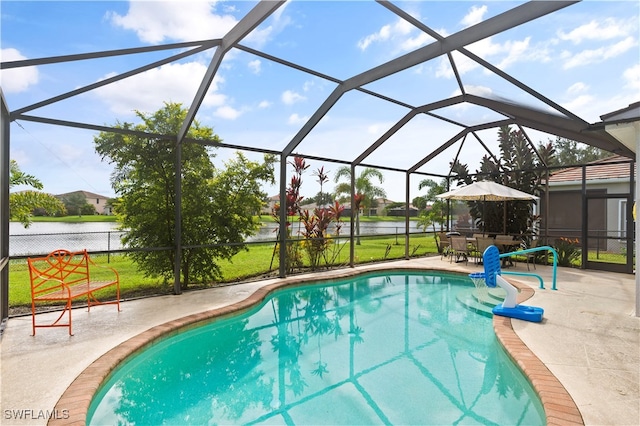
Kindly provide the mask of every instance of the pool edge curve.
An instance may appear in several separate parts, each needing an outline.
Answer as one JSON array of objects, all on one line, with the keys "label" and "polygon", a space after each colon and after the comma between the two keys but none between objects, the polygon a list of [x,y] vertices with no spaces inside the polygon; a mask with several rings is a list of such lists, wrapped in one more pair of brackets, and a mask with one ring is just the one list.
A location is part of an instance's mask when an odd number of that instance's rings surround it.
[{"label": "pool edge curve", "polygon": [[[307,276],[296,276],[279,279],[275,282],[265,284],[241,301],[217,308],[189,315],[154,326],[114,347],[99,357],[77,376],[62,394],[55,405],[54,410],[64,407],[70,415],[64,419],[51,418],[48,425],[84,425],[94,395],[109,375],[124,359],[172,333],[214,318],[246,310],[262,302],[269,294],[283,287],[307,284],[314,281],[345,278],[370,272],[391,271],[443,271],[455,273],[460,272],[439,268],[412,267],[405,265],[396,267],[390,266],[380,268],[331,271],[320,278],[315,274]],[[566,389],[540,359],[524,344],[512,327],[512,319],[507,317],[493,316],[494,332],[507,353],[528,379],[541,401],[548,425],[585,425],[582,416],[573,399]],[[511,283],[519,289],[518,304],[535,295],[535,290],[517,281],[509,279]]]}]

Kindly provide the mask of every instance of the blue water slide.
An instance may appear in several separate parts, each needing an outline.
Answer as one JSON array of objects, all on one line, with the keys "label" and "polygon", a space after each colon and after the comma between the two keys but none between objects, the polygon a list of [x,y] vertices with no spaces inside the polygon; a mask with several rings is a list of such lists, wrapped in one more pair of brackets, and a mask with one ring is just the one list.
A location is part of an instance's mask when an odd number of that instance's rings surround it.
[{"label": "blue water slide", "polygon": [[498,286],[506,291],[506,296],[502,304],[495,306],[492,311],[494,315],[504,316],[534,322],[541,322],[544,311],[541,307],[522,305],[517,305],[516,300],[518,292],[516,288],[502,277],[500,262],[500,253],[496,246],[492,245],[487,248],[483,254],[484,273],[471,273],[469,277],[473,280],[484,279],[487,286],[492,288]]}]

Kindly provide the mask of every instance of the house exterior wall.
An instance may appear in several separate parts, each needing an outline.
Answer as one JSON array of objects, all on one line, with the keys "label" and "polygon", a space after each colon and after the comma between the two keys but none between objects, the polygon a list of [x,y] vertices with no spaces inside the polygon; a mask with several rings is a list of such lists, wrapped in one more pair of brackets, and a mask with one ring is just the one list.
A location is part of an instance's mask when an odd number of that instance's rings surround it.
[{"label": "house exterior wall", "polygon": [[[626,216],[627,212],[626,197],[629,191],[629,181],[624,179],[586,180],[587,196],[596,197],[604,195],[621,194],[621,198],[588,198],[588,218],[589,248],[606,251],[619,252],[624,244],[623,240],[617,239],[626,237]],[[547,218],[550,238],[554,238],[562,236],[576,238],[581,235],[582,217],[582,183],[575,182],[550,183],[549,192],[549,218]],[[541,197],[543,217],[546,210],[544,206],[545,196]],[[602,234],[602,238],[596,237]],[[617,237],[612,239],[605,237]]]},{"label": "house exterior wall", "polygon": [[84,197],[87,204],[93,205],[95,209],[97,214],[104,215],[109,215],[113,214],[111,207],[107,205],[110,198],[102,195],[86,191],[76,191],[67,193],[55,195],[55,197],[63,201],[67,197],[73,194],[80,194]]}]

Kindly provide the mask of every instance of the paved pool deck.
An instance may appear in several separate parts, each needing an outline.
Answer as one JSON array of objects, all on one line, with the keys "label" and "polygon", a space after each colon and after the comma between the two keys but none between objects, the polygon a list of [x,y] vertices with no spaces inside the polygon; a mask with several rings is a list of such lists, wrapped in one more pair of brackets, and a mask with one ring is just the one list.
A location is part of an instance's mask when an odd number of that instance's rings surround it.
[{"label": "paved pool deck", "polygon": [[[505,276],[522,288],[521,297],[532,295],[524,304],[544,307],[544,322],[535,323],[496,317],[494,327],[498,336],[522,368],[530,375],[547,411],[549,424],[640,425],[640,318],[635,316],[635,275],[558,268],[557,290],[551,290],[552,267],[539,265],[531,270],[544,278],[546,289],[538,289],[538,280],[532,277]],[[119,314],[113,305],[95,307],[88,314],[85,309],[74,310],[74,336],[69,336],[67,329],[40,329],[35,337],[31,335],[31,316],[9,318],[0,345],[0,384],[1,398],[0,425],[47,425],[46,413],[59,417],[57,424],[83,424],[82,413],[96,385],[118,359],[169,329],[209,316],[213,312],[222,313],[264,297],[268,289],[303,279],[334,278],[365,271],[381,269],[440,269],[466,273],[480,271],[481,267],[471,263],[451,263],[438,257],[429,257],[291,277],[284,280],[272,279],[185,293],[179,296],[164,296],[124,302]],[[505,272],[528,272],[525,264],[518,264]],[[50,312],[41,317],[52,317]]]}]

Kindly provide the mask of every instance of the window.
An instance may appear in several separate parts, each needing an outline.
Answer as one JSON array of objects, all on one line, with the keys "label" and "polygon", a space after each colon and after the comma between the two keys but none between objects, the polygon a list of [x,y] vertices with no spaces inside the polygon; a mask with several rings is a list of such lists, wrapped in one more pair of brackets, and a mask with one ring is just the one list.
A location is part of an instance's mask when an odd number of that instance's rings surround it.
[{"label": "window", "polygon": [[627,200],[619,200],[618,213],[618,226],[619,234],[618,239],[622,239],[626,238],[627,224]]}]

